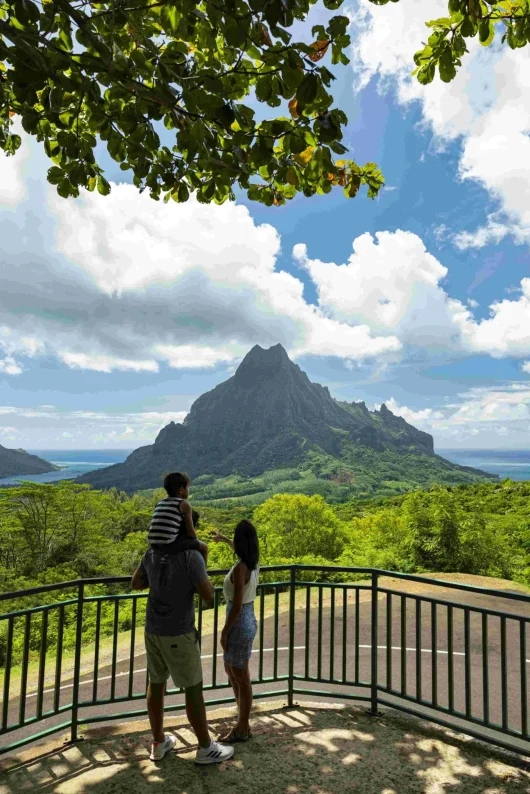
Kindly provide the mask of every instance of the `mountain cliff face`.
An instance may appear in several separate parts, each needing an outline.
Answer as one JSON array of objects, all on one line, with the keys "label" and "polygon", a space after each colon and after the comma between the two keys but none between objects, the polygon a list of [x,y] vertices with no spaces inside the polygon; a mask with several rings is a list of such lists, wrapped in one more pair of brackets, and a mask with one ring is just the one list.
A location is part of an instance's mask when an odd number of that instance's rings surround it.
[{"label": "mountain cliff face", "polygon": [[308,453],[317,451],[338,458],[351,457],[353,449],[360,448],[383,453],[434,456],[432,437],[408,424],[405,420],[392,414],[384,404],[379,411],[370,412],[363,403],[341,403],[332,398],[327,388],[311,382],[303,371],[290,360],[280,344],[265,350],[256,345],[242,361],[234,376],[198,398],[182,424],[172,422],[160,431],[154,444],[137,449],[122,463],[84,475],[80,480],[101,488],[114,486],[128,491],[159,487],[164,474],[171,470],[185,470],[193,477],[205,474],[223,476],[235,472],[250,476],[272,469],[300,463]]},{"label": "mountain cliff face", "polygon": [[21,449],[15,450],[6,448],[0,445],[0,478],[16,476],[21,475],[40,474],[59,470],[59,467],[44,460]]}]

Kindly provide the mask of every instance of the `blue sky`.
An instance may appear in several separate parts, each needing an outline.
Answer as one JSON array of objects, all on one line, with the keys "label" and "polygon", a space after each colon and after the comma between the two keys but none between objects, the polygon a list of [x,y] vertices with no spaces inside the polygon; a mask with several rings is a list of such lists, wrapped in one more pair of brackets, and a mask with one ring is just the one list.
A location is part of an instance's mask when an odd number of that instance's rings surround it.
[{"label": "blue sky", "polygon": [[[0,444],[34,449],[133,447],[152,442],[164,423],[182,419],[197,396],[229,377],[251,345],[282,343],[311,379],[325,385],[340,400],[364,400],[370,408],[383,402],[415,425],[433,434],[438,447],[518,448],[530,442],[530,279],[530,145],[529,54],[525,51],[483,50],[474,46],[458,79],[448,87],[437,81],[425,90],[409,79],[411,57],[423,36],[423,21],[444,14],[444,0],[411,0],[378,8],[362,0],[352,8],[354,48],[351,67],[337,67],[334,96],[349,118],[346,140],[358,162],[376,161],[384,171],[387,186],[376,200],[345,198],[339,189],[325,197],[297,198],[282,208],[266,208],[238,197],[237,206],[159,205],[125,185],[114,186],[110,197],[86,196],[76,201],[57,198],[45,183],[46,157],[28,140],[21,158],[0,158],[0,263],[4,288],[0,300]],[[108,159],[107,177],[119,183],[125,175]]]}]

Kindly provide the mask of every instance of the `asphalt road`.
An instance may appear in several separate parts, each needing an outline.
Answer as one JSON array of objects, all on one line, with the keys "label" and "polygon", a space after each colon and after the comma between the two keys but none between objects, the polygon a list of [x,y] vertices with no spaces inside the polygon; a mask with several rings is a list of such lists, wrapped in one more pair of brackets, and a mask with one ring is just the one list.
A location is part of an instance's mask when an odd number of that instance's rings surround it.
[{"label": "asphalt road", "polygon": [[[429,602],[422,601],[419,654],[417,648],[416,608],[414,599],[407,598],[405,612],[402,616],[402,599],[394,594],[389,615],[386,595],[378,600],[378,684],[415,699],[419,693],[423,700],[432,703],[434,675],[436,680],[435,692],[438,705],[449,708],[451,667],[453,680],[452,706],[463,713],[468,705],[470,716],[482,720],[484,716],[483,640],[483,618],[479,612],[470,613],[467,675],[469,694],[466,699],[465,611],[455,606],[452,611],[452,650],[448,630],[450,618],[446,605],[436,607],[436,653],[432,652],[432,612]],[[370,681],[371,649],[371,603],[365,601],[358,604],[358,638],[356,634],[356,605],[348,604],[344,637],[342,595],[337,593],[333,619],[331,607],[296,611],[294,666],[294,675],[307,676],[319,682],[296,682],[298,688],[330,691],[338,701],[342,692],[368,695],[369,691],[356,688],[357,683]],[[500,618],[489,616],[487,620],[488,704],[490,722],[501,724],[503,697],[506,706],[505,725],[520,731],[522,715],[520,621],[509,617],[505,621],[504,638]],[[262,664],[263,678],[288,675],[289,614],[283,612],[279,615],[277,637],[273,617],[264,620],[263,653],[259,651],[259,633],[251,662],[251,674],[257,679]],[[450,598],[469,606],[480,606],[530,618],[530,605],[505,599],[464,594],[454,591]],[[213,637],[206,636],[201,650],[205,685],[226,683],[220,646],[216,649],[215,672],[213,661]],[[125,713],[145,708],[145,699],[141,697],[135,701],[81,708],[79,715],[81,725],[84,716],[113,714],[118,710],[125,712],[120,722],[128,721]],[[0,737],[0,746],[69,720],[68,711]],[[113,697],[127,697],[131,678],[128,659],[117,663]],[[133,694],[144,695],[146,683],[146,659],[143,653],[135,656],[132,683]],[[110,665],[99,666],[97,681],[97,699],[104,700],[111,696],[113,684]],[[81,676],[80,698],[87,701],[93,699],[94,679],[92,674]],[[59,705],[70,704],[72,696],[72,679],[63,679]],[[286,688],[286,681],[273,681],[255,685],[256,692],[275,691]],[[32,692],[26,698],[26,720],[36,715],[37,695]],[[9,703],[9,725],[18,720],[20,698],[15,696]],[[45,688],[43,696],[43,711],[53,708],[54,691]],[[206,693],[207,698],[230,696],[230,689],[217,689]],[[182,694],[167,695],[166,705],[182,702]],[[530,632],[525,624],[526,656],[530,658]],[[527,680],[530,659],[526,657],[524,674]],[[502,677],[504,663],[506,685],[503,692]],[[441,598],[434,590],[426,596]],[[387,637],[387,625],[391,627],[390,643]],[[318,636],[320,630],[322,639],[319,652]],[[503,641],[506,649],[503,663],[502,652]],[[336,684],[325,684],[333,678]]]}]

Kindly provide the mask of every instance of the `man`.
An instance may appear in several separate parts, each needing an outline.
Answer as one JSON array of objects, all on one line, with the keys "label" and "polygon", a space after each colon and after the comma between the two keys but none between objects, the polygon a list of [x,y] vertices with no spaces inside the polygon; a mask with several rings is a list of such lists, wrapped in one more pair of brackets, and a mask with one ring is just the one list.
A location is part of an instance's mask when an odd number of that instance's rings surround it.
[{"label": "man", "polygon": [[196,764],[215,764],[233,757],[234,749],[211,740],[207,724],[204,700],[200,646],[195,625],[194,594],[196,589],[205,601],[212,601],[214,597],[214,588],[208,576],[203,558],[199,551],[193,550],[172,554],[150,548],[145,554],[132,579],[132,588],[136,590],[150,589],[146,610],[145,641],[149,679],[147,706],[153,737],[150,759],[156,761],[161,760],[167,752],[173,749],[176,743],[175,736],[163,734],[164,693],[165,685],[170,674],[176,687],[185,689],[186,712],[199,744],[195,760]]}]

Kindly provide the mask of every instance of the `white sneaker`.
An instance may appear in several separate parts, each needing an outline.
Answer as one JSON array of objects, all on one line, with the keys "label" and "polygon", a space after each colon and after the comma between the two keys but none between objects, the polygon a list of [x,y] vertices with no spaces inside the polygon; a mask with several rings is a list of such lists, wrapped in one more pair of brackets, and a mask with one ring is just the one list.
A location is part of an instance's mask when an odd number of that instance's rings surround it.
[{"label": "white sneaker", "polygon": [[199,748],[196,754],[195,763],[203,765],[221,763],[233,757],[234,753],[234,749],[233,747],[220,744],[213,740],[208,748]]},{"label": "white sneaker", "polygon": [[154,761],[158,761],[162,759],[165,755],[168,752],[174,748],[176,744],[176,738],[172,735],[167,735],[166,733],[164,742],[153,742],[151,746],[150,760]]}]

